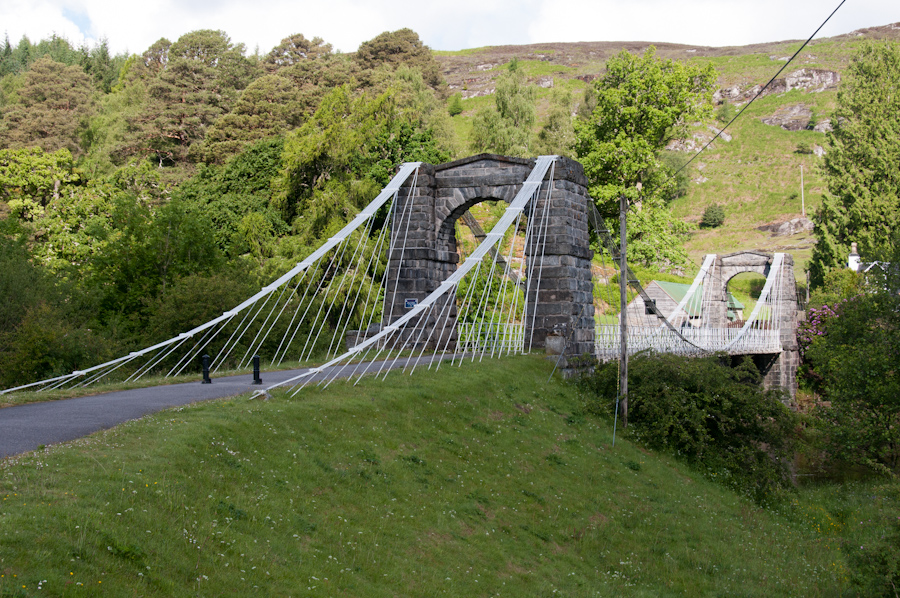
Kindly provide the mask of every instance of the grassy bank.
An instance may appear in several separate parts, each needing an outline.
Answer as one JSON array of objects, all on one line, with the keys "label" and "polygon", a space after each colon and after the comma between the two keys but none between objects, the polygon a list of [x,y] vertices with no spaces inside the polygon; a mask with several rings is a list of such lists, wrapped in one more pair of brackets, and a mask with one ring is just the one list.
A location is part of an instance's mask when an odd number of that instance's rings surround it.
[{"label": "grassy bank", "polygon": [[[846,576],[839,546],[846,529],[827,524],[838,519],[800,493],[795,504],[763,510],[670,458],[645,451],[619,438],[613,448],[610,424],[581,414],[582,399],[573,385],[548,378],[553,364],[534,356],[388,377],[386,382],[366,380],[355,387],[336,382],[324,392],[307,390],[293,399],[278,394],[270,401],[222,400],[160,413],[70,444],[4,461],[0,467],[0,596],[187,595],[372,596],[675,596],[832,596],[843,590]],[[840,525],[852,525],[857,512],[844,509]]]}]

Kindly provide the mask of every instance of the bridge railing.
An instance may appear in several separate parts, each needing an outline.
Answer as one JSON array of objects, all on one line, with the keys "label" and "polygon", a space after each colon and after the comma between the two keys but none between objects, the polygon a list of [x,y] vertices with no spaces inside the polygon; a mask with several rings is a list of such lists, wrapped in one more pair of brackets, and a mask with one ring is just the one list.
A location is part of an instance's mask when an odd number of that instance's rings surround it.
[{"label": "bridge railing", "polygon": [[468,323],[460,322],[457,329],[458,333],[457,351],[466,352],[497,351],[501,350],[505,352],[521,352],[524,346],[525,332],[524,324],[488,323]]},{"label": "bridge railing", "polygon": [[[680,337],[667,327],[652,327],[630,326],[627,330],[628,354],[651,350],[659,353],[695,354],[709,352],[726,351],[731,354],[772,353],[781,351],[780,331],[776,329],[750,329],[743,331],[737,328],[679,328]],[[616,325],[601,325],[596,327],[595,346],[598,358],[607,359],[616,357],[620,352],[620,327]]]}]

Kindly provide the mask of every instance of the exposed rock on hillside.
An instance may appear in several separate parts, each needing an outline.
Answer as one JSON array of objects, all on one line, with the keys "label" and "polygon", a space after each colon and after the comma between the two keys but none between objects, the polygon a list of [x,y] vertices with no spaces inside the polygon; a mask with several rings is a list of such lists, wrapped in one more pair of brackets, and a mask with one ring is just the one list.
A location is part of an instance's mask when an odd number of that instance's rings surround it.
[{"label": "exposed rock on hillside", "polygon": [[[821,92],[827,89],[838,87],[840,80],[840,76],[837,72],[824,69],[803,68],[793,72],[784,78],[777,79],[760,95],[764,96],[783,93],[797,89],[813,93]],[[762,88],[762,84],[758,84],[746,89],[741,85],[736,85],[718,90],[713,98],[716,103],[721,103],[726,100],[738,104],[751,100]]]},{"label": "exposed rock on hillside", "polygon": [[758,227],[757,230],[765,232],[770,232],[775,236],[791,236],[796,234],[813,232],[814,224],[810,219],[801,217],[792,219],[788,221],[772,223]]},{"label": "exposed rock on hillside", "polygon": [[813,116],[812,110],[802,103],[778,108],[773,116],[761,119],[766,125],[779,126],[784,129],[790,131],[796,131],[810,129],[820,132],[827,132],[832,129],[829,118],[815,124],[811,127]]}]

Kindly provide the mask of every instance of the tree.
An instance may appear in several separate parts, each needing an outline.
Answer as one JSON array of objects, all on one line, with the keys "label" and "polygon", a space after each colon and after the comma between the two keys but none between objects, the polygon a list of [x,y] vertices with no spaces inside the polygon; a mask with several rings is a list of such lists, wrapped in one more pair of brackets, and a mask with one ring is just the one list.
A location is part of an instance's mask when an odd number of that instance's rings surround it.
[{"label": "tree", "polygon": [[473,124],[471,149],[476,152],[490,152],[507,155],[528,156],[530,152],[532,129],[536,121],[536,88],[527,84],[526,75],[514,58],[509,64],[508,69],[498,77],[494,96],[495,106],[482,108],[476,115]]},{"label": "tree", "polygon": [[[679,231],[685,227],[671,218],[665,206],[666,200],[672,196],[676,181],[660,161],[660,154],[670,140],[686,135],[688,123],[711,116],[711,94],[717,77],[711,64],[704,68],[656,58],[656,49],[651,47],[640,57],[624,51],[608,60],[606,74],[595,81],[589,100],[595,106],[587,117],[576,121],[576,152],[585,169],[589,182],[589,191],[602,215],[608,217],[617,216],[620,196],[624,195],[634,213],[652,212],[640,219],[633,219],[628,232],[630,240],[642,242],[656,250],[648,252],[647,258],[658,264],[684,261],[685,255],[678,242]],[[655,225],[650,228],[640,228],[641,222]]]},{"label": "tree", "polygon": [[568,156],[573,154],[574,142],[574,127],[572,113],[574,100],[571,92],[566,90],[553,89],[551,97],[551,106],[546,121],[541,128],[538,134],[535,154],[548,155],[552,154]]},{"label": "tree", "polygon": [[[896,369],[900,352],[900,298],[896,290],[900,287],[900,276],[895,268],[888,268],[887,272],[871,270],[864,291],[817,310],[811,310],[810,323],[799,334],[804,361],[816,390],[829,405],[815,411],[827,435],[830,454],[839,460],[865,466],[881,474],[900,475],[900,378]],[[845,277],[829,275],[829,280],[851,289],[862,282],[854,272]],[[849,293],[836,288],[831,293],[846,297]]]},{"label": "tree", "polygon": [[290,227],[281,217],[281,212],[272,207],[272,181],[279,177],[282,168],[283,138],[275,137],[257,142],[230,159],[225,164],[203,167],[197,174],[173,191],[173,196],[194,205],[212,222],[216,242],[222,251],[232,257],[245,253],[255,240],[247,238],[247,223],[242,222],[249,213],[265,218],[266,224],[255,222],[257,231],[271,231],[280,237],[290,232]]},{"label": "tree", "polygon": [[[365,203],[371,200],[388,181],[399,163],[410,161],[441,163],[447,159],[448,154],[440,148],[432,133],[421,120],[421,113],[400,103],[406,95],[392,89],[375,97],[366,94],[354,98],[348,86],[342,86],[331,91],[322,102],[314,116],[301,127],[288,135],[285,143],[283,175],[276,183],[278,191],[275,199],[285,218],[310,242],[320,235],[344,222]],[[443,112],[436,103],[436,111]]]},{"label": "tree", "polygon": [[313,60],[332,53],[332,45],[324,42],[323,38],[315,37],[311,40],[306,39],[303,35],[298,33],[283,39],[279,44],[270,51],[265,60],[265,65],[268,70],[273,71],[294,65],[307,60]]},{"label": "tree", "polygon": [[125,157],[138,155],[148,157],[161,166],[171,166],[199,160],[202,152],[191,149],[205,138],[206,131],[221,115],[229,111],[240,91],[246,87],[254,76],[253,64],[243,56],[244,46],[232,44],[229,37],[223,31],[199,30],[184,35],[171,45],[164,39],[159,40],[145,53],[143,63],[131,76],[131,84],[136,85],[142,80],[146,86],[146,97],[141,109],[127,114],[128,132],[118,152]]},{"label": "tree", "polygon": [[288,78],[278,75],[266,75],[255,80],[243,91],[231,112],[218,119],[207,132],[203,146],[198,152],[206,163],[222,163],[254,142],[265,138],[279,135],[298,126],[304,115],[302,108],[300,92]]},{"label": "tree", "polygon": [[22,85],[16,92],[17,103],[5,106],[0,123],[0,146],[12,148],[38,146],[50,153],[65,147],[75,155],[81,154],[83,149],[80,137],[94,108],[92,80],[77,66],[68,66],[45,57],[34,62],[24,77]]},{"label": "tree", "polygon": [[851,242],[857,242],[860,253],[870,259],[882,257],[890,251],[893,233],[900,229],[900,121],[895,117],[900,108],[900,44],[890,42],[865,44],[850,63],[837,97],[837,107],[832,120],[834,130],[827,137],[829,148],[823,161],[828,192],[815,216],[817,240],[810,263],[811,285],[821,285],[828,269],[845,265]]},{"label": "tree", "polygon": [[12,212],[24,220],[31,220],[43,214],[44,209],[54,198],[59,198],[65,186],[78,183],[81,177],[76,173],[73,157],[67,149],[61,149],[53,153],[48,153],[37,146],[25,149],[13,150],[0,150],[0,198],[7,202]]},{"label": "tree", "polygon": [[393,70],[402,64],[420,69],[426,83],[434,89],[442,85],[443,79],[439,66],[429,48],[423,44],[417,33],[410,29],[406,28],[391,32],[384,32],[373,39],[362,43],[356,54],[357,61],[366,69],[375,69],[381,66],[386,66]]}]

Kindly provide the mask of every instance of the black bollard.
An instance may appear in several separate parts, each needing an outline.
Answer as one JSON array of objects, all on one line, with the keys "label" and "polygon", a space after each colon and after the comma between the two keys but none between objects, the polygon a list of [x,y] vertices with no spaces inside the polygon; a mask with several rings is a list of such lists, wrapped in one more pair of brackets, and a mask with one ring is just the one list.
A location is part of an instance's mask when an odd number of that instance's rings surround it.
[{"label": "black bollard", "polygon": [[202,361],[202,369],[203,377],[202,384],[210,384],[211,380],[209,374],[210,358],[208,354],[204,354],[201,359]]},{"label": "black bollard", "polygon": [[262,380],[260,374],[260,358],[258,355],[254,355],[253,360],[253,384],[258,385],[262,384]]}]

